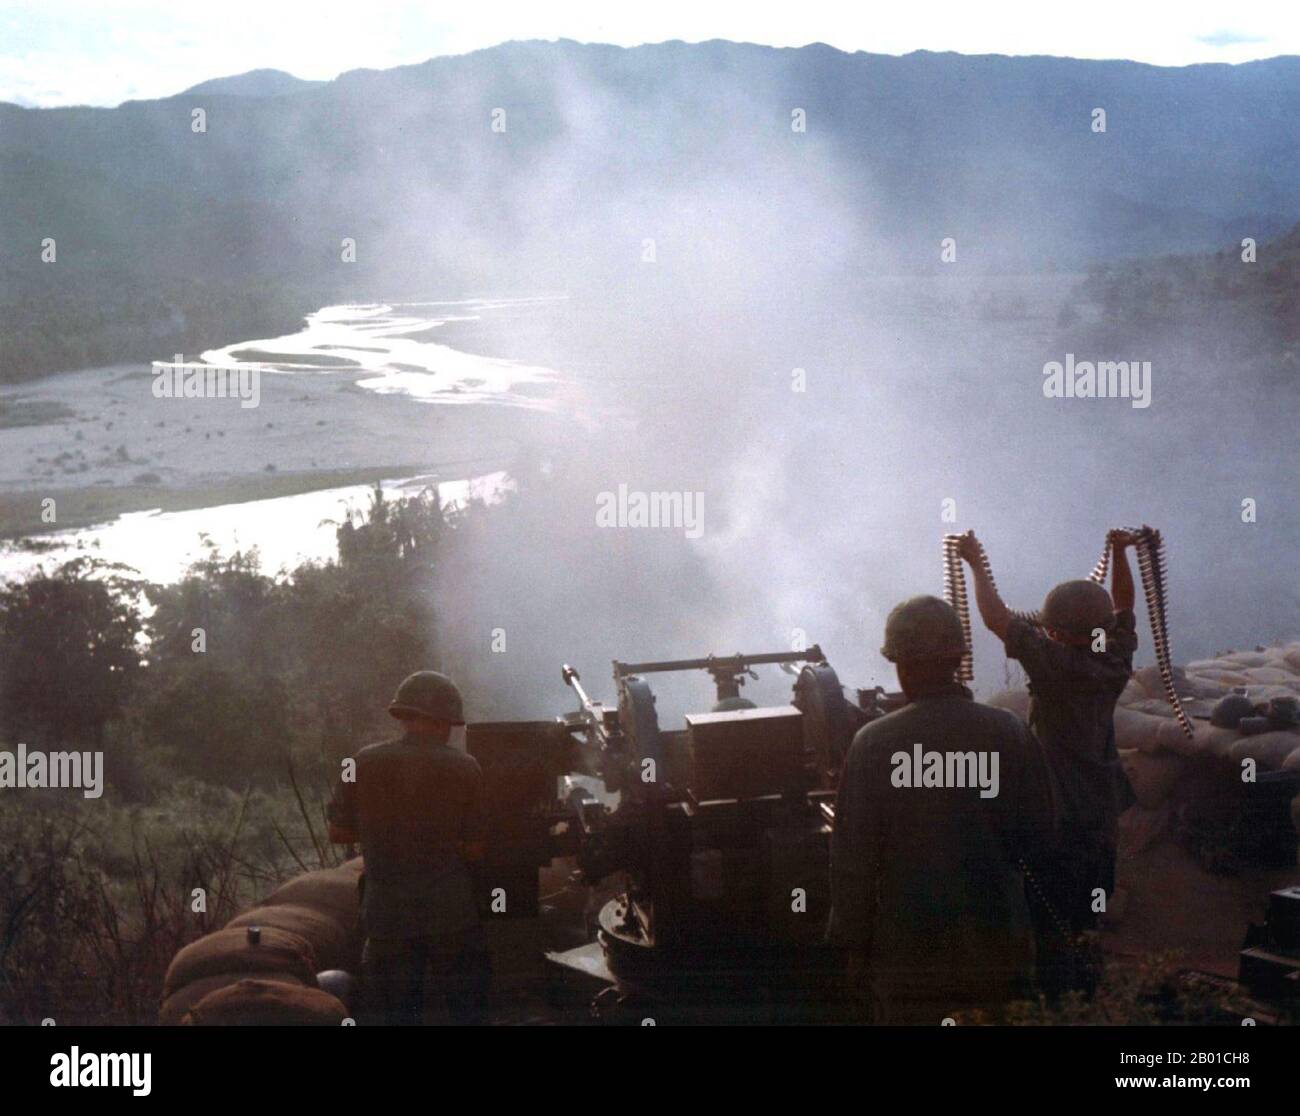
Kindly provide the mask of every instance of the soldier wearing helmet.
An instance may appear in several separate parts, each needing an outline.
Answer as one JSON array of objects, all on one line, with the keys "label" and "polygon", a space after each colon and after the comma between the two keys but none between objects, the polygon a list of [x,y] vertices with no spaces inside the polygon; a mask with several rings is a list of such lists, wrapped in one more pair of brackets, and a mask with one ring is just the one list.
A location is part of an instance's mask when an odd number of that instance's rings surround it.
[{"label": "soldier wearing helmet", "polygon": [[488,972],[471,866],[482,858],[481,771],[476,759],[448,745],[453,726],[465,724],[460,691],[449,678],[434,671],[420,671],[403,680],[387,710],[406,729],[400,738],[363,747],[355,756],[351,780],[347,766],[329,808],[330,836],[337,843],[360,842],[365,860],[361,912],[364,936],[362,993],[376,1016],[389,1023],[420,1023],[424,1021],[426,985],[442,994],[454,1022],[473,1022],[481,1016]]},{"label": "soldier wearing helmet", "polygon": [[[964,537],[959,550],[972,569],[977,607],[986,626],[1004,642],[1007,656],[1019,660],[1030,683],[1030,725],[1045,749],[1062,799],[1062,839],[1058,848],[1038,865],[1035,915],[1040,927],[1040,978],[1049,995],[1075,987],[1091,993],[1097,976],[1095,966],[1081,963],[1078,936],[1096,927],[1100,893],[1109,896],[1114,890],[1119,815],[1136,801],[1116,749],[1113,720],[1116,703],[1130,677],[1136,645],[1133,578],[1125,554],[1137,536],[1116,530],[1107,537],[1112,554],[1112,593],[1092,581],[1067,581],[1050,590],[1035,623],[1012,614],[999,597],[981,557],[981,548],[972,531]],[[1062,941],[1061,923],[1067,924],[1075,941]]]},{"label": "soldier wearing helmet", "polygon": [[[966,650],[961,622],[952,606],[934,597],[915,597],[895,607],[887,619],[883,655],[895,664],[908,705],[862,727],[848,749],[836,800],[831,859],[833,905],[828,938],[847,952],[851,993],[866,1000],[872,1022],[934,1024],[964,1008],[991,1010],[1031,994],[1034,956],[1033,932],[1018,863],[1050,839],[1054,803],[1042,750],[1023,723],[1011,713],[978,704],[954,676]],[[998,773],[991,793],[958,774],[981,762]],[[941,777],[918,782],[904,773],[915,755],[928,756]]]}]

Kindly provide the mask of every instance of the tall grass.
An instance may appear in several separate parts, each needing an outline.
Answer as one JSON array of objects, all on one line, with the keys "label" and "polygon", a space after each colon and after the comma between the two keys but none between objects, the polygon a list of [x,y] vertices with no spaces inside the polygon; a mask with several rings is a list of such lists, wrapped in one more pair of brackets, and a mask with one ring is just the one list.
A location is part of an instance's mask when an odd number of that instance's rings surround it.
[{"label": "tall grass", "polygon": [[48,1018],[59,1024],[139,1024],[155,1022],[164,973],[174,954],[187,943],[219,927],[293,873],[338,862],[335,852],[321,837],[321,803],[291,786],[278,790],[237,792],[188,780],[174,786],[148,806],[119,806],[106,800],[70,800],[56,792],[9,792],[0,819],[0,840],[8,854],[0,864],[0,1019],[12,1024],[34,1024]]}]

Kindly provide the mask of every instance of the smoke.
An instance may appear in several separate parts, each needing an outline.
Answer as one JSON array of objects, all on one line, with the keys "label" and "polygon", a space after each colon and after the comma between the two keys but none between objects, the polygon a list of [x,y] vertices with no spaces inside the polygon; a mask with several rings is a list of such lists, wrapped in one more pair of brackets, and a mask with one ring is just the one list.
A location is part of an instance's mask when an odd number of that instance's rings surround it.
[{"label": "smoke", "polygon": [[[1109,527],[1147,522],[1164,530],[1170,551],[1171,637],[1177,659],[1296,634],[1295,530],[1286,478],[1295,476],[1296,392],[1231,359],[1232,337],[1251,328],[1227,306],[1197,334],[1230,340],[1223,358],[1180,330],[1138,329],[1119,352],[1097,332],[1057,325],[1079,275],[1058,274],[1047,258],[1095,209],[1089,174],[1066,178],[1030,141],[997,134],[998,171],[949,165],[980,119],[963,105],[951,119],[913,87],[915,110],[929,121],[911,151],[905,131],[871,130],[873,102],[837,103],[832,73],[847,57],[760,51],[723,44],[618,50],[525,44],[438,63],[382,75],[355,72],[322,91],[255,112],[268,195],[325,244],[355,235],[360,255],[337,295],[367,300],[565,292],[570,298],[523,323],[506,318],[474,342],[568,374],[555,424],[520,447],[521,460],[547,463],[547,480],[529,483],[513,512],[462,532],[456,556],[438,574],[446,654],[471,681],[476,717],[545,717],[571,703],[558,678],[562,661],[603,680],[608,662],[821,645],[848,684],[895,683],[878,651],[885,614],[902,597],[940,590],[940,536],[973,526],[985,542],[1010,605],[1035,607],[1054,582],[1087,574]],[[1152,403],[1044,396],[1041,370],[1066,357],[1152,361]],[[599,525],[600,497],[618,490],[700,496],[705,515],[702,538],[671,526]],[[662,689],[661,717],[710,703],[704,676]],[[1002,651],[983,635],[976,644],[977,688],[986,695],[1003,684]],[[209,164],[214,189],[239,186],[239,160],[219,156]],[[781,701],[789,680],[771,670],[754,692]],[[253,251],[273,241],[255,221],[245,232]],[[1241,519],[1245,498],[1258,501],[1258,522]],[[320,139],[304,171],[301,137]],[[944,238],[954,241],[955,260],[941,262]],[[903,92],[881,88],[893,111]],[[1090,155],[1094,175],[1111,165]]]}]

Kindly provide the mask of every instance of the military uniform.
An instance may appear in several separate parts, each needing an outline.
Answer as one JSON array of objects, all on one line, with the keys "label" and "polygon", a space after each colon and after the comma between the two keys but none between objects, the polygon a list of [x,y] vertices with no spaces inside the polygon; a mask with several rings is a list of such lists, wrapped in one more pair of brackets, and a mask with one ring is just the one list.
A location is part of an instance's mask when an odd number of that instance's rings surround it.
[{"label": "military uniform", "polygon": [[1132,662],[1137,644],[1134,612],[1121,609],[1108,630],[1104,652],[1058,642],[1019,617],[1011,620],[1005,643],[1007,654],[1022,663],[1030,684],[1030,725],[1044,746],[1062,796],[1067,847],[1087,846],[1098,859],[1098,873],[1092,885],[1114,890],[1114,861],[1119,815],[1136,801],[1120,762],[1115,742],[1114,708],[1132,673]]},{"label": "military uniform", "polygon": [[425,978],[431,970],[437,990],[445,995],[454,1020],[471,1021],[481,1000],[487,969],[473,878],[461,850],[482,840],[481,771],[475,759],[449,746],[410,735],[364,748],[356,754],[356,781],[341,783],[330,808],[330,823],[359,834],[365,862],[361,908],[362,926],[366,939],[362,963],[368,995],[390,1022],[420,1023],[423,1019]]},{"label": "military uniform", "polygon": [[[864,726],[852,741],[841,776],[832,841],[833,907],[828,939],[834,944],[866,954],[872,1019],[876,1022],[937,1024],[956,1009],[994,1007],[1031,993],[1035,944],[1018,859],[1035,855],[1050,836],[1054,820],[1052,791],[1042,750],[1022,722],[1012,714],[975,703],[968,690],[953,681],[914,695],[910,705]],[[926,751],[998,753],[999,791],[995,797],[981,798],[979,787],[899,787],[892,783],[894,753],[911,751],[918,742]]]},{"label": "military uniform", "polygon": [[[1010,621],[1005,640],[1007,654],[1021,663],[1029,679],[1031,728],[1044,747],[1063,801],[1062,839],[1059,845],[1032,866],[1045,903],[1036,912],[1045,953],[1062,952],[1060,922],[1064,921],[1075,935],[1096,925],[1092,891],[1102,887],[1108,896],[1114,889],[1119,815],[1136,801],[1121,764],[1115,742],[1114,708],[1131,675],[1137,641],[1133,611],[1119,610],[1107,629],[1105,651],[1093,651],[1090,645],[1070,645],[1051,638],[1040,628],[1018,617]],[[1044,968],[1043,981],[1050,992],[1072,984],[1090,986],[1092,977],[1083,980],[1064,971],[1075,967],[1075,960],[1060,954]]]}]

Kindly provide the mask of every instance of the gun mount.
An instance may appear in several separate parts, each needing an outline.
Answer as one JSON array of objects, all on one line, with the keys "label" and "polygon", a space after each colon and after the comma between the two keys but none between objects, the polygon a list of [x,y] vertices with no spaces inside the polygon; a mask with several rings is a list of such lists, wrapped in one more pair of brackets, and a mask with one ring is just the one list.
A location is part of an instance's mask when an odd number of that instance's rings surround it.
[{"label": "gun mount", "polygon": [[[829,840],[838,772],[848,745],[859,726],[901,704],[901,696],[860,689],[851,703],[819,646],[803,651],[612,664],[618,703],[612,707],[589,696],[576,669],[566,664],[561,676],[579,698],[579,709],[556,720],[579,746],[584,768],[620,797],[612,810],[583,788],[572,790],[568,802],[577,838],[577,861],[583,880],[592,886],[622,872],[626,889],[600,910],[598,938],[608,967],[622,987],[716,994],[721,980],[770,997],[777,982],[798,1002],[834,963],[821,942],[829,906]],[[699,670],[711,675],[718,701],[711,711],[687,714],[681,730],[661,727],[647,674]],[[760,665],[777,665],[795,676],[790,704],[736,709],[741,687]]]},{"label": "gun mount", "polygon": [[560,719],[566,730],[583,735],[587,753],[608,789],[638,799],[657,795],[666,789],[664,774],[672,767],[667,784],[686,789],[677,755],[670,755],[674,741],[659,729],[654,696],[643,674],[703,670],[712,676],[719,704],[738,698],[746,677],[757,677],[752,668],[757,665],[807,662],[829,676],[826,693],[838,692],[838,683],[818,646],[805,651],[754,655],[708,656],[703,658],[637,663],[613,662],[613,674],[618,694],[617,710],[592,700],[581,684],[579,672],[565,663],[561,678],[576,691],[581,709]]}]

